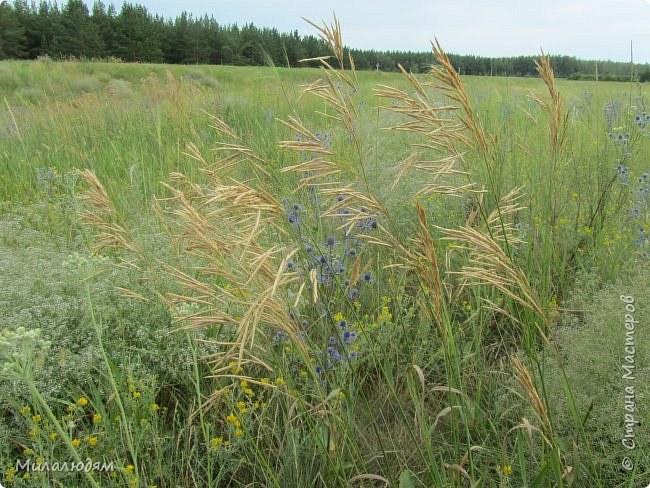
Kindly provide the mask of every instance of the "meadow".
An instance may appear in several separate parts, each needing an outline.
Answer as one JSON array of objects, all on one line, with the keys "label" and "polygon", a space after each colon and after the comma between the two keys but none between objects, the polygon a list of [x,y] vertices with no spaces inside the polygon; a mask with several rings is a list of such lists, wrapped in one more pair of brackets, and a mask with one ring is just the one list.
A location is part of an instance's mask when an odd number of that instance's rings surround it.
[{"label": "meadow", "polygon": [[438,45],[432,74],[357,72],[343,52],[336,23],[319,29],[333,51],[320,68],[189,66],[48,61],[0,62],[0,483],[6,486],[73,486],[204,487],[236,486],[641,487],[650,483],[649,265],[650,181],[650,113],[647,84],[556,80],[546,59],[539,57],[540,78],[459,77]]}]

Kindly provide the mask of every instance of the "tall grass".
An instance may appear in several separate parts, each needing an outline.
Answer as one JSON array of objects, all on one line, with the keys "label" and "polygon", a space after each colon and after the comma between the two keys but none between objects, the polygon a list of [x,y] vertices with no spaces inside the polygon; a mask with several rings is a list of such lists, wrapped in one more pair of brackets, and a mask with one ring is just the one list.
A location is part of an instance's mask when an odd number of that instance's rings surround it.
[{"label": "tall grass", "polygon": [[[433,45],[437,63],[428,77],[358,73],[344,51],[337,18],[331,24],[313,25],[332,51],[319,59],[321,70],[200,69],[186,79],[157,68],[106,67],[84,66],[90,79],[69,89],[89,92],[63,101],[57,93],[41,115],[30,112],[30,102],[16,92],[6,101],[11,149],[4,162],[16,181],[0,189],[6,199],[32,199],[39,194],[59,203],[67,185],[60,175],[80,166],[85,188],[67,221],[73,230],[142,281],[137,286],[119,285],[122,294],[138,306],[163,302],[179,334],[187,334],[192,366],[186,385],[164,385],[150,392],[149,405],[165,405],[168,414],[145,435],[156,435],[160,443],[137,442],[140,388],[112,367],[108,351],[101,347],[108,397],[96,395],[96,409],[116,414],[120,429],[103,431],[108,438],[119,437],[113,454],[124,457],[119,480],[133,484],[220,486],[226,483],[271,486],[613,486],[633,486],[649,467],[643,450],[632,474],[599,460],[585,412],[554,338],[556,322],[580,269],[594,269],[602,282],[616,277],[633,250],[623,217],[630,198],[615,165],[630,165],[648,155],[644,130],[625,127],[631,114],[619,113],[609,128],[601,124],[600,102],[613,99],[614,85],[572,85],[556,80],[545,55],[538,62],[541,80],[481,80],[460,78],[438,42]],[[56,173],[35,173],[55,153],[63,159]],[[624,146],[607,139],[608,132],[636,131]],[[175,468],[156,467],[175,450],[182,453]],[[593,87],[594,92],[564,97],[563,88]],[[550,392],[564,391],[562,415]],[[16,77],[40,68],[17,64]],[[241,85],[235,93],[218,91],[235,80]],[[143,430],[152,415],[141,417]],[[261,89],[258,74],[268,77]]]}]

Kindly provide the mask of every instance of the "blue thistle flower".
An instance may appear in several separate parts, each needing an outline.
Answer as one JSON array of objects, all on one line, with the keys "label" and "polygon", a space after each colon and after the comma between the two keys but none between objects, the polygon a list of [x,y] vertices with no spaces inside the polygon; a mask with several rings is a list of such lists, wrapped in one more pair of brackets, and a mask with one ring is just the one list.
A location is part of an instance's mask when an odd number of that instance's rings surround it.
[{"label": "blue thistle flower", "polygon": [[330,357],[336,361],[341,361],[344,359],[343,358],[336,348],[332,347],[328,347],[327,352]]}]

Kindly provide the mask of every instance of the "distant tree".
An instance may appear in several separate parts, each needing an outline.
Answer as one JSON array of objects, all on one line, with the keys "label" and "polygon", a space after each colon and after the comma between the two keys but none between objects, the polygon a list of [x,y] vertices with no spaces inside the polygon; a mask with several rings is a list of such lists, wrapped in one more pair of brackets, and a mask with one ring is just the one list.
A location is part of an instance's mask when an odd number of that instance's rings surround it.
[{"label": "distant tree", "polygon": [[77,57],[100,57],[104,52],[104,44],[99,32],[98,26],[90,20],[88,8],[82,0],[69,0],[63,7],[61,13],[61,25],[63,34],[55,39],[54,46],[54,50],[59,52],[62,55],[71,55]]},{"label": "distant tree", "polygon": [[115,8],[112,4],[107,8],[101,0],[96,0],[92,9],[91,21],[95,26],[101,42],[101,51],[98,55],[103,57],[114,55],[116,36],[116,13]]},{"label": "distant tree", "polygon": [[20,58],[25,56],[27,52],[26,47],[26,39],[23,25],[20,24],[19,19],[14,10],[7,2],[0,4],[0,59],[16,58]]},{"label": "distant tree", "polygon": [[159,63],[164,61],[164,54],[162,50],[162,37],[163,33],[162,26],[154,23],[152,18],[144,6],[125,3],[116,19],[116,35],[114,55],[126,61],[150,62]]}]

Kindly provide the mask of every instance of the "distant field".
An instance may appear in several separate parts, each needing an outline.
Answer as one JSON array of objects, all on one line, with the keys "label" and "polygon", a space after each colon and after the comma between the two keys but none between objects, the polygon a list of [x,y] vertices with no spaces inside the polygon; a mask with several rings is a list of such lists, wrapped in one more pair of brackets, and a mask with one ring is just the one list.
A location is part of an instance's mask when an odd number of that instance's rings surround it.
[{"label": "distant field", "polygon": [[[30,197],[37,188],[37,169],[55,168],[60,174],[78,168],[92,168],[110,185],[115,184],[123,190],[126,181],[136,186],[133,192],[146,200],[170,171],[186,171],[192,167],[191,161],[182,154],[187,143],[192,142],[201,150],[208,150],[214,141],[205,112],[223,117],[237,130],[247,132],[260,150],[275,153],[274,143],[283,132],[276,120],[296,110],[312,119],[311,112],[323,108],[308,97],[296,103],[301,84],[314,82],[320,76],[317,69],[258,68],[219,66],[178,66],[121,64],[30,62],[1,62],[0,67],[0,98],[4,102],[0,114],[0,137],[3,142],[0,154],[0,165],[7,176],[0,184],[0,199],[20,201]],[[486,77],[463,77],[469,93],[488,130],[497,131],[508,149],[520,143],[530,147],[530,158],[535,159],[536,146],[545,143],[543,132],[535,130],[525,111],[539,118],[538,107],[528,97],[529,93],[544,94],[544,84],[538,79]],[[616,83],[575,82],[559,80],[558,85],[575,126],[577,138],[572,149],[576,161],[594,161],[594,154],[603,157],[606,124],[603,108],[606,103],[615,102],[626,108],[648,93],[648,86]],[[374,147],[373,162],[383,170],[395,164],[403,154],[395,150],[400,143],[394,135],[389,143],[378,135],[387,115],[376,110],[381,101],[372,96],[372,91],[379,83],[405,87],[403,77],[394,73],[360,72],[357,103],[365,104],[359,121],[368,132],[368,150]],[[510,150],[505,150],[503,156],[506,175],[521,183],[532,183],[518,175],[523,162]],[[642,148],[646,157],[650,148]]]},{"label": "distant field", "polygon": [[[449,66],[432,75],[304,69],[35,61],[0,63],[0,448],[0,483],[10,486],[242,486],[559,487],[639,487],[650,483],[650,367],[649,356],[650,86],[646,84],[569,81],[537,78],[455,77]],[[18,459],[34,462],[114,461],[111,472],[27,472],[15,467]],[[634,379],[622,377],[623,364],[634,365]],[[621,442],[633,433],[634,449]]]}]

